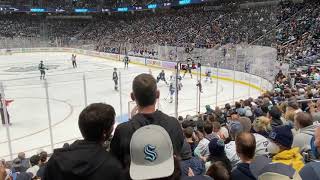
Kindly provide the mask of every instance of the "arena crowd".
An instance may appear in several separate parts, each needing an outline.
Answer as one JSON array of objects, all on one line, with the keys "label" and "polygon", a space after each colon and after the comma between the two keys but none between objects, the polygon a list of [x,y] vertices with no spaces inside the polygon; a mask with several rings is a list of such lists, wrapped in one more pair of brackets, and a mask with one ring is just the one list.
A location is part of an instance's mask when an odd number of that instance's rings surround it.
[{"label": "arena crowd", "polygon": [[[27,159],[22,151],[11,163],[1,159],[0,170],[0,180],[9,179],[42,179],[46,180],[81,179],[112,179],[116,180],[127,179],[150,179],[173,180],[185,179],[244,180],[283,180],[288,179],[301,180],[320,180],[320,83],[320,67],[316,64],[320,54],[320,8],[318,0],[310,3],[295,4],[287,2],[281,3],[279,7],[270,6],[236,9],[222,9],[215,11],[205,11],[203,7],[191,7],[154,13],[147,12],[107,17],[98,17],[92,21],[48,21],[47,24],[54,37],[61,36],[93,40],[97,42],[97,50],[115,53],[120,53],[120,47],[111,43],[129,42],[135,45],[131,50],[137,54],[157,54],[156,49],[146,49],[145,45],[154,44],[176,46],[191,44],[200,48],[213,48],[224,45],[241,43],[266,45],[276,47],[278,51],[278,61],[291,63],[290,73],[279,72],[274,79],[273,91],[263,92],[260,97],[244,99],[221,107],[206,106],[201,113],[184,117],[174,118],[156,109],[156,101],[161,95],[158,90],[156,81],[152,75],[144,74],[137,75],[132,83],[132,98],[137,104],[137,111],[132,114],[132,118],[114,128],[116,114],[112,104],[95,103],[88,106],[79,114],[78,123],[83,139],[54,150],[53,154],[49,155],[43,150]],[[30,17],[26,21],[13,16],[9,19],[1,18],[0,37],[36,37],[39,33],[37,27],[41,20]],[[72,25],[72,31],[66,23]]]}]

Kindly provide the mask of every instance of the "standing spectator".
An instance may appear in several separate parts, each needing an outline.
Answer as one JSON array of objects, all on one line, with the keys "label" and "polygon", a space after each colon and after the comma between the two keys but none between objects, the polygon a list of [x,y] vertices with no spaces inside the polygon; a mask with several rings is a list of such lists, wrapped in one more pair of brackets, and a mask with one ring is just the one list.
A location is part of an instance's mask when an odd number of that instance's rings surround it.
[{"label": "standing spectator", "polygon": [[21,165],[22,167],[21,172],[25,172],[30,166],[29,161],[30,160],[25,157],[25,153],[24,152],[20,152],[19,154],[18,152],[18,159],[22,160],[21,161]]},{"label": "standing spectator", "polygon": [[95,103],[88,106],[80,113],[78,122],[79,128],[84,140],[78,140],[66,148],[56,149],[47,164],[44,177],[45,180],[59,180],[82,179],[95,180],[102,179],[119,180],[123,179],[123,175],[120,163],[109,153],[103,148],[104,142],[109,139],[112,132],[115,121],[115,112],[113,107],[109,105],[101,103]]},{"label": "standing spectator", "polygon": [[303,159],[301,155],[298,147],[291,148],[292,146],[293,139],[293,135],[290,127],[285,125],[282,126],[274,127],[272,131],[270,133],[269,137],[271,141],[268,145],[268,152],[275,156],[272,157],[272,162],[282,163],[286,165],[292,166],[296,171],[300,171],[300,170],[304,165]]},{"label": "standing spectator", "polygon": [[231,176],[232,179],[250,180],[254,180],[256,179],[252,173],[251,172],[250,168],[250,164],[253,159],[255,155],[255,151],[256,145],[255,137],[251,134],[247,132],[244,132],[239,134],[236,138],[236,150],[242,162],[238,164],[236,168],[232,171]]},{"label": "standing spectator", "polygon": [[141,127],[152,124],[162,126],[168,133],[170,137],[173,144],[174,154],[179,157],[185,139],[180,125],[177,119],[171,117],[156,109],[156,100],[160,97],[160,93],[157,87],[156,81],[152,75],[148,74],[140,74],[134,78],[132,86],[132,90],[131,97],[136,103],[138,108],[138,113],[132,117],[129,121],[118,125],[114,133],[114,136],[111,142],[111,151],[121,162],[125,170],[129,170],[130,160],[130,142],[132,135],[135,131]]},{"label": "standing spectator", "polygon": [[312,138],[314,135],[315,129],[319,126],[317,125],[313,125],[313,123],[312,116],[308,113],[302,112],[300,112],[296,114],[294,118],[294,124],[296,129],[298,129],[296,134],[294,135],[293,140],[292,147],[298,147],[300,148],[300,152],[306,152],[310,150],[311,149],[310,142]]}]

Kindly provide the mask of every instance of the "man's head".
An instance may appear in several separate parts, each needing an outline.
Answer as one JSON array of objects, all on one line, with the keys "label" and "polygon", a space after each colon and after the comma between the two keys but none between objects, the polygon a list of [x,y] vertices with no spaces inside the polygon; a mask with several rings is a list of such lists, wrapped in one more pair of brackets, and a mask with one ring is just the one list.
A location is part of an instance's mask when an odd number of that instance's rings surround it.
[{"label": "man's head", "polygon": [[268,115],[271,120],[274,119],[280,119],[282,114],[282,113],[278,107],[277,106],[273,106],[268,113]]},{"label": "man's head", "polygon": [[157,97],[158,99],[160,94],[160,93],[157,89],[157,85],[156,81],[152,75],[148,74],[140,74],[134,78],[132,86],[132,91],[131,96],[132,100],[136,101],[137,105],[141,107],[145,107],[153,105],[155,105]]},{"label": "man's head", "polygon": [[193,128],[192,127],[188,127],[183,130],[184,132],[185,137],[188,138],[192,138],[193,132]]},{"label": "man's head", "polygon": [[251,133],[245,132],[241,132],[236,138],[236,142],[235,140],[236,145],[236,149],[237,153],[242,161],[251,161],[254,157],[255,156],[256,142],[255,138]]},{"label": "man's head", "polygon": [[294,117],[294,124],[296,129],[299,129],[304,128],[313,124],[313,120],[311,114],[303,112],[298,112]]},{"label": "man's head", "polygon": [[29,159],[31,166],[39,165],[40,163],[40,156],[38,155],[35,155],[31,156],[30,161]]},{"label": "man's head", "polygon": [[242,132],[244,131],[244,129],[241,123],[237,121],[230,123],[229,126],[229,133],[232,140],[235,140],[236,136]]},{"label": "man's head", "polygon": [[79,128],[84,139],[89,141],[102,142],[103,142],[108,139],[112,132],[115,121],[115,112],[113,107],[107,104],[101,103],[95,103],[88,106],[80,113],[78,122]]},{"label": "man's head", "polygon": [[25,153],[24,152],[20,152],[19,154],[18,152],[18,158],[22,160],[25,159]]},{"label": "man's head", "polygon": [[213,130],[213,126],[211,122],[210,121],[206,121],[204,124],[204,131],[206,135],[212,134]]},{"label": "man's head", "polygon": [[293,141],[293,135],[291,129],[291,127],[286,125],[281,125],[283,126],[278,126],[273,128],[271,132],[269,133],[269,137],[271,141],[268,145],[267,148],[269,153],[274,154],[276,154],[285,150],[291,149],[291,148]]}]

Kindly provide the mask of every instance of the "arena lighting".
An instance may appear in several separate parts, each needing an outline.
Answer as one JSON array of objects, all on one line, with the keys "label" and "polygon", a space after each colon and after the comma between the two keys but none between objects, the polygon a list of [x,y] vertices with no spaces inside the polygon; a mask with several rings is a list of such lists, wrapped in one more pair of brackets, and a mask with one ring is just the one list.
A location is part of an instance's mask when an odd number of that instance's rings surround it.
[{"label": "arena lighting", "polygon": [[78,8],[80,9],[75,9],[73,10],[77,13],[84,13],[88,12],[88,9],[84,8]]},{"label": "arena lighting", "polygon": [[45,9],[43,8],[32,8],[31,7],[30,12],[45,12]]},{"label": "arena lighting", "polygon": [[118,10],[116,11],[121,12],[127,12],[128,10],[128,8],[126,7],[121,7],[116,9]]},{"label": "arena lighting", "polygon": [[180,0],[179,3],[179,5],[184,5],[192,3],[191,2],[191,0]]},{"label": "arena lighting", "polygon": [[157,4],[150,4],[146,7],[149,9],[153,9],[157,8]]}]

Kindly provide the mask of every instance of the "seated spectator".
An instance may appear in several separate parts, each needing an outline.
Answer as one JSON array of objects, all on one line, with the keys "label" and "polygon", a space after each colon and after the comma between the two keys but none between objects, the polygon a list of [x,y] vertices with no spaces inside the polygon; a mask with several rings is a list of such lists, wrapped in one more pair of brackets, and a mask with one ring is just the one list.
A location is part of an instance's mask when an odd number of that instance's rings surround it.
[{"label": "seated spectator", "polygon": [[230,171],[228,171],[226,167],[225,167],[223,162],[219,161],[212,163],[211,165],[207,171],[206,175],[210,176],[211,177],[215,180],[230,180],[231,178]]},{"label": "seated spectator", "polygon": [[26,172],[28,172],[32,173],[33,176],[31,177],[36,178],[37,178],[37,174],[40,167],[39,168],[40,162],[40,156],[38,155],[33,155],[30,159],[30,164],[31,166],[32,167],[28,168]]},{"label": "seated spectator", "polygon": [[300,152],[306,152],[310,150],[311,149],[310,142],[312,138],[314,135],[315,129],[319,126],[317,125],[313,125],[313,121],[312,116],[308,113],[300,112],[295,115],[294,120],[295,128],[297,129],[297,133],[294,135],[293,140],[292,147],[298,147],[300,148]]},{"label": "seated spectator", "polygon": [[268,118],[271,119],[271,126],[274,127],[278,126],[283,125],[283,123],[281,119],[282,114],[280,110],[277,106],[273,106],[268,113]]},{"label": "seated spectator", "polygon": [[197,146],[194,151],[195,155],[203,159],[204,157],[204,159],[208,157],[210,153],[209,152],[208,145],[211,139],[216,138],[218,137],[214,134],[213,133],[213,127],[211,122],[209,121],[204,122],[204,124],[200,121],[198,122],[197,131],[197,135],[200,140]]},{"label": "seated spectator", "polygon": [[215,133],[218,137],[219,138],[224,140],[229,137],[225,134],[228,134],[228,130],[223,126],[221,128],[221,124],[217,121],[213,121],[215,122],[212,122],[213,128],[213,133]]},{"label": "seated spectator", "polygon": [[199,175],[203,175],[205,172],[206,171],[204,162],[199,158],[198,157],[194,157],[193,158],[191,149],[188,143],[185,140],[181,153],[181,159],[180,163],[181,171],[181,177],[187,176],[190,168],[195,176]]},{"label": "seated spectator", "polygon": [[250,167],[250,169],[252,173],[257,179],[262,180],[301,180],[299,173],[290,166],[280,163],[272,163],[270,159],[264,156],[258,156],[251,162]]},{"label": "seated spectator", "polygon": [[252,125],[251,120],[247,117],[241,117],[240,116],[239,121],[244,129],[244,132],[250,132],[251,130]]},{"label": "seated spectator", "polygon": [[41,151],[39,155],[40,157],[40,165],[39,165],[40,167],[37,173],[37,176],[41,178],[42,180],[44,176],[44,171],[46,167],[47,161],[47,157],[48,155],[46,151]]},{"label": "seated spectator", "polygon": [[84,140],[78,140],[73,143],[67,148],[54,149],[55,150],[47,164],[45,171],[44,179],[49,180],[53,180],[88,179],[92,180],[104,178],[104,179],[117,180],[123,179],[123,175],[120,163],[108,152],[107,152],[103,146],[104,142],[109,139],[112,132],[115,121],[115,112],[113,107],[109,105],[101,103],[95,103],[88,106],[80,113],[78,122],[79,128]]},{"label": "seated spectator", "polygon": [[304,166],[303,157],[301,156],[299,148],[297,147],[292,148],[293,136],[291,129],[289,126],[284,125],[282,126],[274,127],[272,131],[270,133],[269,137],[271,141],[268,145],[268,152],[272,154],[273,155],[272,160],[272,162],[282,163],[286,165],[292,166],[296,171],[300,171],[300,169]]},{"label": "seated spectator", "polygon": [[[175,164],[175,161],[173,151],[173,147],[171,139],[169,135],[166,130],[162,127],[158,125],[148,125],[137,129],[133,134],[130,143],[130,154],[131,158],[130,171],[130,177],[133,179],[150,179],[173,180],[180,180],[180,169],[179,164]],[[148,136],[150,138],[144,138]]]},{"label": "seated spectator", "polygon": [[256,118],[253,123],[253,127],[252,127],[254,132],[253,135],[255,136],[256,144],[256,150],[255,155],[257,156],[264,155],[268,155],[269,153],[267,147],[270,142],[269,141],[268,137],[270,132],[272,128],[271,129],[270,119],[266,118],[268,117],[261,116],[257,118]]},{"label": "seated spectator", "polygon": [[320,158],[319,154],[320,150],[320,127],[319,127],[315,130],[315,134],[312,142],[311,148],[312,146],[312,151],[313,155],[316,159],[312,162],[308,163],[303,167],[299,173],[303,180],[305,179],[308,180],[319,180],[320,178],[319,171],[320,173]]},{"label": "seated spectator", "polygon": [[193,156],[194,156],[194,152],[193,154],[195,147],[196,149],[197,144],[194,142],[193,137],[194,131],[192,127],[188,127],[183,130],[184,132],[184,134],[186,138],[187,143],[189,144],[191,149],[192,155]]},{"label": "seated spectator", "polygon": [[228,172],[231,172],[232,167],[231,164],[230,160],[228,159],[224,150],[225,146],[223,140],[216,138],[215,138],[211,140],[208,146],[209,146],[209,150],[210,154],[205,165],[206,165],[206,169],[208,170],[210,166],[216,162],[220,161],[220,162],[224,163],[224,167],[227,168]]},{"label": "seated spectator", "polygon": [[180,156],[180,153],[185,139],[180,125],[178,121],[173,117],[171,117],[156,109],[156,104],[157,100],[160,96],[160,92],[157,88],[157,83],[153,76],[149,74],[140,74],[134,78],[132,85],[132,90],[131,97],[137,104],[138,110],[138,114],[135,115],[128,121],[118,125],[114,133],[114,135],[110,145],[111,151],[120,161],[123,167],[127,172],[129,170],[130,160],[130,142],[132,135],[135,131],[141,127],[152,124],[158,125],[163,127],[168,133],[173,143],[174,153],[176,156]]},{"label": "seated spectator", "polygon": [[240,161],[240,159],[237,154],[236,149],[236,145],[235,140],[236,136],[242,132],[243,132],[243,128],[240,122],[233,122],[229,124],[230,134],[230,141],[226,144],[225,145],[225,149],[226,155],[230,161],[232,165],[232,167],[235,167]]},{"label": "seated spectator", "polygon": [[242,162],[238,164],[236,168],[232,171],[231,175],[231,179],[251,180],[255,180],[256,179],[252,173],[251,172],[250,168],[250,164],[253,159],[255,155],[255,151],[256,145],[255,137],[252,134],[245,132],[239,134],[236,138],[236,150]]}]

